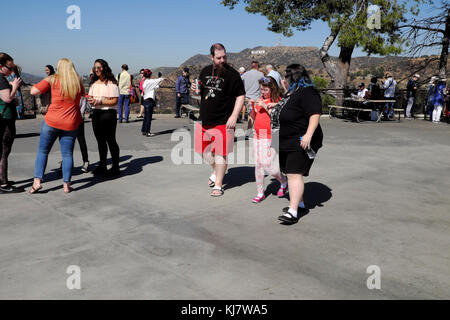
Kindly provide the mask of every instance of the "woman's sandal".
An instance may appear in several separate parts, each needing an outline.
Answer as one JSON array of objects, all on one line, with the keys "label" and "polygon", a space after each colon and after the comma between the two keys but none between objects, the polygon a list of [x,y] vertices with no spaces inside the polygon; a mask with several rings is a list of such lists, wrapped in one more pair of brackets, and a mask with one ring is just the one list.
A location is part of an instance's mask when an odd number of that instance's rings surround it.
[{"label": "woman's sandal", "polygon": [[288,212],[284,213],[288,215],[291,217],[288,217],[284,215],[278,217],[278,219],[286,224],[291,225],[296,223],[300,220],[299,219],[298,217],[294,217],[291,213]]},{"label": "woman's sandal", "polygon": [[[216,179],[215,175],[212,174],[209,178],[209,187],[212,188],[215,186],[215,179]],[[214,178],[214,180],[211,179]]]},{"label": "woman's sandal", "polygon": [[[211,195],[213,197],[219,197],[223,195],[224,193],[224,189],[221,187],[214,186],[212,190]],[[213,193],[216,191],[220,192],[217,194]]]},{"label": "woman's sandal", "polygon": [[29,194],[32,194],[39,193],[39,192],[42,188],[42,186],[40,186],[36,188],[33,186],[32,185],[30,192],[29,190]]}]

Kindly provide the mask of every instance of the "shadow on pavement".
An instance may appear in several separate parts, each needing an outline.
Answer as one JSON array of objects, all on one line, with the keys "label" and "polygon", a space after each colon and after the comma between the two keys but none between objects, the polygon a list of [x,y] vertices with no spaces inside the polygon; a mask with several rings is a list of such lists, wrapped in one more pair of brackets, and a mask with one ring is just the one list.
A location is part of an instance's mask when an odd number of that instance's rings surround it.
[{"label": "shadow on pavement", "polygon": [[28,138],[40,136],[40,133],[25,133],[23,134],[16,134],[15,139],[26,138]]},{"label": "shadow on pavement", "polygon": [[241,186],[250,182],[255,182],[255,171],[254,167],[239,167],[235,168],[232,168],[228,169],[228,173],[225,176],[223,182],[225,191],[226,190],[232,189],[232,188]]},{"label": "shadow on pavement", "polygon": [[[121,172],[120,176],[115,177],[111,178],[103,177],[92,176],[84,179],[76,180],[72,182],[72,187],[77,184],[86,183],[78,187],[74,187],[74,191],[77,191],[91,187],[101,182],[115,180],[120,179],[126,176],[129,176],[137,174],[143,171],[143,167],[149,164],[155,163],[163,161],[163,157],[159,156],[154,156],[152,157],[146,157],[142,158],[134,159],[127,163],[120,165]],[[57,188],[63,188],[62,187]]]},{"label": "shadow on pavement", "polygon": [[[305,188],[303,197],[304,201],[307,211],[305,215],[309,213],[309,209],[313,209],[317,207],[322,207],[325,202],[329,201],[332,197],[331,189],[327,186],[321,183],[317,182],[309,182],[305,184]],[[290,200],[289,193],[284,197]]]}]

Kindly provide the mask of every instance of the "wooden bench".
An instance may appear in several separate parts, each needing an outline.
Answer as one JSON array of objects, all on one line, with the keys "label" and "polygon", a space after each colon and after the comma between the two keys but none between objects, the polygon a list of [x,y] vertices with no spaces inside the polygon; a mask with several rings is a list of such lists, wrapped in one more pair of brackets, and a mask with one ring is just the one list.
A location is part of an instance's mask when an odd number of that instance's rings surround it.
[{"label": "wooden bench", "polygon": [[[194,106],[188,103],[189,104],[181,104],[180,110],[181,114],[186,113],[189,120],[192,120],[192,116],[195,116],[196,113],[199,114],[200,110],[199,106]],[[201,97],[199,96],[191,95],[190,98],[195,101],[199,104],[201,100]]]},{"label": "wooden bench", "polygon": [[[356,111],[356,121],[360,123],[359,117],[359,113],[363,111],[364,112],[369,112],[374,111],[373,109],[365,108],[348,107],[344,106],[328,105],[329,111],[329,117],[332,118],[332,109],[340,109],[344,114],[344,111]],[[395,109],[394,107],[394,114],[397,113],[398,115],[398,122],[400,122],[400,115],[405,111],[402,109]],[[378,117],[376,121],[377,122],[381,122],[381,117],[382,119],[383,113],[378,111]]]},{"label": "wooden bench", "polygon": [[187,113],[188,120],[189,119],[191,119],[191,116],[195,114],[200,112],[200,108],[195,106],[193,106],[189,104],[182,104],[180,110],[181,113]]}]

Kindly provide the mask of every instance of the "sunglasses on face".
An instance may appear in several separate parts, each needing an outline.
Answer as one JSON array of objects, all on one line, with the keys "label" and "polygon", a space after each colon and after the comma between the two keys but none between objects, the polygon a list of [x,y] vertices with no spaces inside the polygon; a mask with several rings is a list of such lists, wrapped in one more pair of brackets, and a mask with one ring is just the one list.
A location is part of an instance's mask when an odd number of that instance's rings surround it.
[{"label": "sunglasses on face", "polygon": [[101,70],[104,68],[100,67],[95,67],[92,69],[97,70]]}]

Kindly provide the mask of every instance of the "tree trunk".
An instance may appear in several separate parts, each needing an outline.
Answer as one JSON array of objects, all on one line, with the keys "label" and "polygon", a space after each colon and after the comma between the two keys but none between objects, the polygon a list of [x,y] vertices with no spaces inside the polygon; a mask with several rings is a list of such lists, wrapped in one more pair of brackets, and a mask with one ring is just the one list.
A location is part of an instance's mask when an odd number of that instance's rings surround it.
[{"label": "tree trunk", "polygon": [[450,8],[448,11],[447,9],[447,14],[445,28],[443,37],[442,42],[442,49],[440,57],[439,70],[439,77],[442,78],[446,78],[447,68],[447,64],[449,48],[450,36]]},{"label": "tree trunk", "polygon": [[330,88],[336,90],[330,90],[329,93],[335,97],[337,105],[342,105],[344,98],[344,90],[347,84],[347,79],[350,67],[351,58],[354,48],[355,47],[342,47],[340,53],[339,58],[334,58],[329,56],[328,51],[331,46],[335,40],[339,32],[334,33],[332,32],[327,38],[324,43],[320,51],[320,57],[325,68],[327,72],[331,78]]}]

